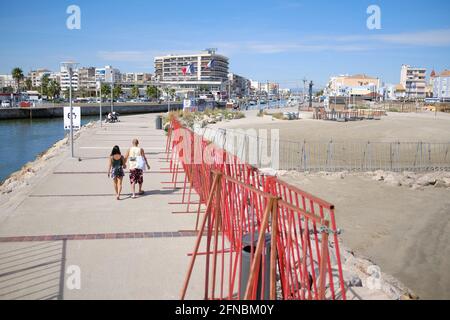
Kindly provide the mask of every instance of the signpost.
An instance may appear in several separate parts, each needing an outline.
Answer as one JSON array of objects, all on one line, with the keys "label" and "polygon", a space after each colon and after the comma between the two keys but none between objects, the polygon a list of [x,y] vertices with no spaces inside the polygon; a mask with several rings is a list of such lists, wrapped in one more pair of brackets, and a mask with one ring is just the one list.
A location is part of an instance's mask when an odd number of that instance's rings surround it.
[{"label": "signpost", "polygon": [[81,108],[79,107],[72,107],[72,113],[70,112],[71,108],[69,107],[64,107],[64,130],[71,130],[71,122],[72,124],[72,129],[75,130],[80,130],[81,128]]}]

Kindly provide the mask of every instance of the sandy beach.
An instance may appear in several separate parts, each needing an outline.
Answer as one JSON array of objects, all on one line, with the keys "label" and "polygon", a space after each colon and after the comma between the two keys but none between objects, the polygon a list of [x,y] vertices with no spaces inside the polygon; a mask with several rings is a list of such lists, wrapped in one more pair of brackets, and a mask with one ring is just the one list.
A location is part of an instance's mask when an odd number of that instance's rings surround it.
[{"label": "sandy beach", "polygon": [[[450,223],[450,189],[431,186],[416,189],[405,186],[398,186],[381,181],[374,180],[374,174],[361,173],[357,174],[310,174],[289,172],[284,174],[282,178],[306,191],[323,198],[335,204],[338,227],[343,229],[342,237],[344,245],[355,251],[359,255],[365,256],[381,267],[382,271],[397,278],[410,288],[422,299],[450,299],[450,293]],[[326,140],[331,138],[339,140],[369,139],[387,142],[392,141],[409,141],[448,142],[450,137],[450,115],[429,113],[411,114],[402,114],[390,113],[380,121],[369,121],[340,123],[312,120],[310,113],[302,113],[303,120],[295,121],[274,120],[270,117],[258,118],[255,111],[247,112],[247,118],[228,122],[221,122],[211,126],[217,128],[269,128],[280,129],[280,139],[295,140],[303,139]]]}]

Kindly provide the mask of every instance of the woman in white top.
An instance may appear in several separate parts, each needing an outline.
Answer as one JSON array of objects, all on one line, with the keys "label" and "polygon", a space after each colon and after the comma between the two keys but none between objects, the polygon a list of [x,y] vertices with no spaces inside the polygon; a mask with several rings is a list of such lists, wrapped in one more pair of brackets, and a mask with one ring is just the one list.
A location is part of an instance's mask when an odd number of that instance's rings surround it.
[{"label": "woman in white top", "polygon": [[130,180],[132,191],[132,198],[135,199],[136,195],[135,190],[136,184],[139,184],[139,195],[145,194],[142,188],[144,180],[143,179],[143,170],[145,165],[149,171],[150,167],[149,165],[143,149],[139,147],[139,141],[135,138],[132,143],[133,146],[130,148],[125,157],[125,162],[129,162],[130,174]]}]

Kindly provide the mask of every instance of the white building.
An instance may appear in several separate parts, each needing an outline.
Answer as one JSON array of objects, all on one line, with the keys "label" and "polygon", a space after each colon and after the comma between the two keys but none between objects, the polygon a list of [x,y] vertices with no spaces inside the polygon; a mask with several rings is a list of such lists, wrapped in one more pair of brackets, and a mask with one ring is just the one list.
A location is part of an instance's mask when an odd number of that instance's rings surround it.
[{"label": "white building", "polygon": [[96,82],[109,83],[119,83],[122,81],[121,74],[119,70],[114,68],[111,66],[106,66],[103,68],[96,68],[95,71],[95,80]]},{"label": "white building", "polygon": [[69,70],[65,66],[61,66],[60,73],[60,83],[61,91],[64,92],[70,88],[70,83],[72,83],[72,90],[74,91],[78,91],[79,85],[78,73],[78,69],[73,69],[72,71],[72,75],[71,80],[70,82],[70,77]]},{"label": "white building", "polygon": [[427,86],[426,79],[426,69],[422,68],[412,67],[408,65],[402,65],[401,69],[400,84],[405,88],[406,92],[406,98],[426,98],[426,90]]},{"label": "white building", "polygon": [[434,77],[433,88],[433,97],[438,98],[443,101],[448,102],[446,101],[450,101],[450,70],[445,70],[439,74]]},{"label": "white building", "polygon": [[223,89],[223,84],[228,81],[228,75],[229,61],[227,57],[216,54],[215,49],[210,49],[197,54],[177,55],[171,55],[155,57],[154,61],[155,65],[155,77],[161,84],[170,86],[181,90],[196,90],[203,86],[207,86],[211,91]]},{"label": "white building", "polygon": [[350,97],[361,96],[359,97],[368,96],[366,97],[374,96],[378,93],[381,85],[381,79],[373,77],[362,74],[357,74],[355,75],[342,75],[330,77],[330,79],[324,91],[326,96],[346,97]]},{"label": "white building", "polygon": [[10,87],[15,88],[16,86],[16,82],[12,76],[13,75],[8,74],[6,75],[0,75],[0,88],[5,88]]}]

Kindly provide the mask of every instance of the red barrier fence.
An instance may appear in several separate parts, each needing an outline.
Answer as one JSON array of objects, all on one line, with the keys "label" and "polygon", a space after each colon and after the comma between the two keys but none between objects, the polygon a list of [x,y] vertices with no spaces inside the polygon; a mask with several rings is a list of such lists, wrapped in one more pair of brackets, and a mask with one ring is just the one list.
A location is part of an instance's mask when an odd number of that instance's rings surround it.
[{"label": "red barrier fence", "polygon": [[[181,295],[181,299],[185,299],[194,266],[199,258],[203,259],[205,264],[204,299],[287,300],[303,300],[346,299],[338,238],[333,205],[273,177],[263,176],[258,169],[240,161],[237,157],[204,139],[189,129],[183,127],[178,120],[172,119],[167,142],[168,159],[172,175],[173,188],[177,188],[180,164],[185,174],[182,203],[188,204],[187,212],[190,212],[192,190],[199,195],[196,229],[199,233],[196,242]],[[207,208],[200,222],[200,209],[203,204]],[[205,252],[200,252],[200,248],[205,237],[204,247]],[[188,202],[184,201],[188,193]]]}]

